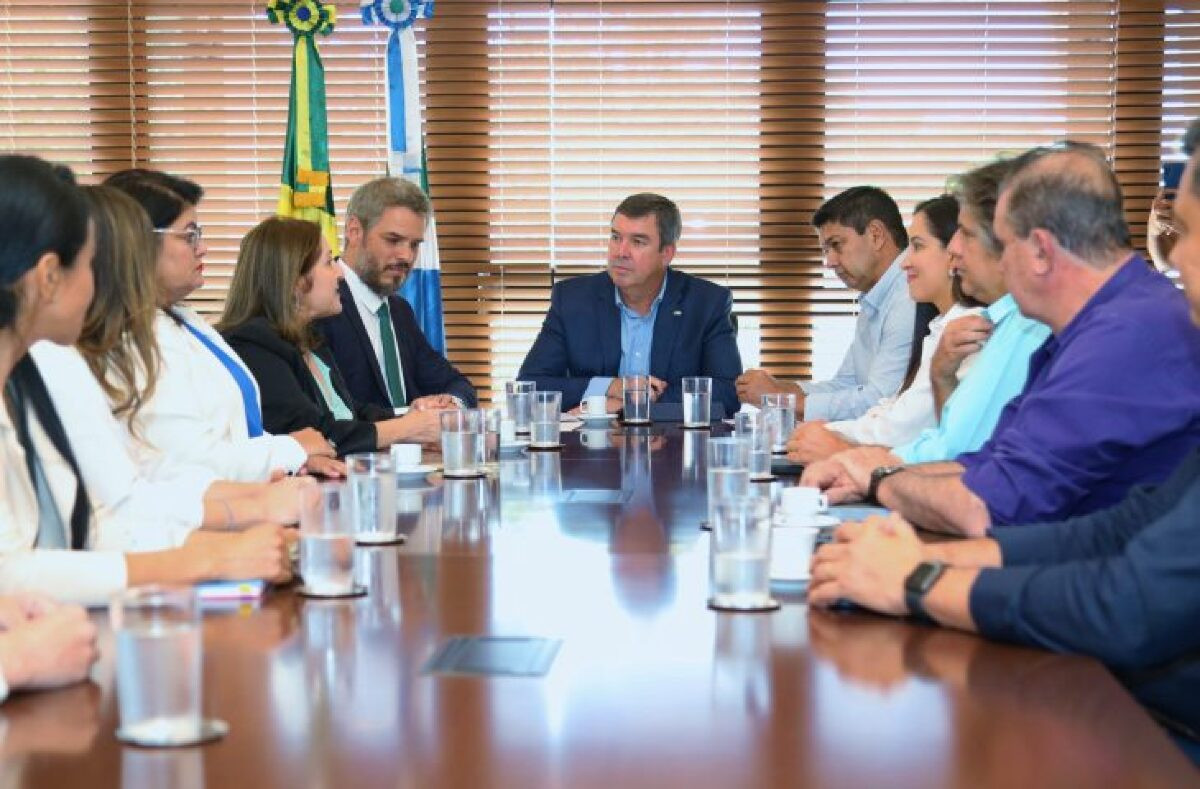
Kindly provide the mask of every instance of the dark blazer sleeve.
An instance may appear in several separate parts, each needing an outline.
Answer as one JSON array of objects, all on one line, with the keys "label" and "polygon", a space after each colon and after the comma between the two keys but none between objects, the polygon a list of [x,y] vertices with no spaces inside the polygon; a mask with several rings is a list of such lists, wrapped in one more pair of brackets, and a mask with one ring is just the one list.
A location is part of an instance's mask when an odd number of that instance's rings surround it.
[{"label": "dark blazer sleeve", "polygon": [[736,392],[735,380],[742,373],[742,364],[732,324],[732,296],[727,289],[722,288],[719,292],[722,296],[714,301],[715,307],[705,327],[702,342],[702,374],[713,378],[713,400],[723,404],[727,416],[731,416],[739,410],[740,405]]},{"label": "dark blazer sleeve", "polygon": [[397,335],[404,348],[403,362],[409,403],[421,395],[448,394],[458,397],[467,407],[475,407],[477,403],[476,391],[467,378],[461,373],[441,354],[430,345],[421,330],[411,306],[405,299],[393,295],[390,299],[390,308]]},{"label": "dark blazer sleeve", "polygon": [[592,376],[571,376],[567,335],[567,322],[564,317],[563,289],[561,283],[551,289],[551,304],[540,331],[521,366],[518,375],[519,380],[534,381],[538,391],[558,391],[562,392],[561,407],[566,410],[579,404]]},{"label": "dark blazer sleeve", "polygon": [[372,451],[377,448],[377,432],[373,422],[361,420],[336,420],[326,405],[300,351],[274,334],[274,342],[263,342],[261,327],[241,326],[224,334],[227,341],[243,360],[254,376],[259,386],[265,428],[268,432],[282,434],[305,428],[315,428],[335,444],[339,456],[356,452]]}]

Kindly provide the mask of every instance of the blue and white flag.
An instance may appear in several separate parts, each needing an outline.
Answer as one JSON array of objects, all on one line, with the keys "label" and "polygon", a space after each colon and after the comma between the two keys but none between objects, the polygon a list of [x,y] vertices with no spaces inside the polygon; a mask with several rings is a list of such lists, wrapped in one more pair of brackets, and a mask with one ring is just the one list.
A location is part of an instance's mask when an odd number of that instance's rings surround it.
[{"label": "blue and white flag", "polygon": [[[377,22],[391,29],[387,49],[387,106],[389,137],[388,171],[390,175],[405,178],[417,184],[429,194],[422,126],[418,59],[412,25],[419,18],[432,18],[434,4],[433,0],[362,0],[361,11],[364,24]],[[435,216],[431,214],[417,261],[399,292],[411,305],[429,344],[444,355],[445,345],[439,256]]]}]

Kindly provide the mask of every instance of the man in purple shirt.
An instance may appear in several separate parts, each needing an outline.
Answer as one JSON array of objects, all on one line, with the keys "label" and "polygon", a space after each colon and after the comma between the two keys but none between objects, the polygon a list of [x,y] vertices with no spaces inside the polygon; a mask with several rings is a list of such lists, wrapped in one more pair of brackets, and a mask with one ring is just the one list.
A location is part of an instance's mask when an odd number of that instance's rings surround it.
[{"label": "man in purple shirt", "polygon": [[861,492],[925,528],[980,537],[992,525],[1031,523],[1088,513],[1122,500],[1133,484],[1162,482],[1190,450],[1200,444],[1200,332],[1190,323],[1186,299],[1169,281],[1131,251],[1119,185],[1099,149],[1081,144],[1025,153],[1007,179],[997,204],[995,232],[1003,246],[1004,279],[1024,315],[1049,325],[1054,335],[1032,356],[1026,388],[1003,411],[993,435],[979,451],[963,455],[953,462],[895,466],[868,453],[855,454],[814,482],[843,494]]}]

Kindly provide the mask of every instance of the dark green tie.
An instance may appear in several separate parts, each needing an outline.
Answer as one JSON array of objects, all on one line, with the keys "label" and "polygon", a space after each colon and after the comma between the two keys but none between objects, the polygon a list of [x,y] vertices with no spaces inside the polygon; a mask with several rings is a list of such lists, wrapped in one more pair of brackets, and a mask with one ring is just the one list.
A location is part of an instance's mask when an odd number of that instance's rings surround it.
[{"label": "dark green tie", "polygon": [[385,373],[392,400],[393,406],[398,407],[406,405],[406,399],[404,386],[399,366],[397,344],[386,300],[376,310],[381,336]]}]

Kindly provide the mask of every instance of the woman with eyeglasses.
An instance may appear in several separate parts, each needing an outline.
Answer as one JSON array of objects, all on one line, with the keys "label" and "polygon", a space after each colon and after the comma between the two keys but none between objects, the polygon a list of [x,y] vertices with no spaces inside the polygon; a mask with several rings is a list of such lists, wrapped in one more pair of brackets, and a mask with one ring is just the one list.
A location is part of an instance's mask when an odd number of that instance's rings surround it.
[{"label": "woman with eyeglasses", "polygon": [[264,422],[269,431],[289,431],[307,427],[317,427],[344,454],[385,448],[396,442],[435,442],[440,437],[438,412],[415,410],[396,418],[391,410],[371,404],[355,405],[329,350],[320,344],[312,322],[341,312],[338,284],[342,273],[316,223],[272,216],[262,222],[243,238],[223,317],[216,326],[253,372],[262,393]]},{"label": "woman with eyeglasses", "polygon": [[203,258],[207,251],[196,213],[203,191],[196,183],[154,170],[134,169],[115,173],[105,183],[130,195],[148,214],[158,241],[156,284],[159,310],[154,329],[160,353],[160,368],[156,385],[143,404],[137,421],[143,440],[175,461],[205,465],[222,478],[238,481],[262,482],[281,472],[293,473],[303,468],[334,477],[345,471],[328,441],[315,429],[305,428],[286,435],[273,435],[263,429],[260,393],[250,372],[216,331],[181,302],[203,284]]},{"label": "woman with eyeglasses", "polygon": [[[954,196],[947,194],[920,203],[915,207],[909,233],[910,245],[900,266],[906,275],[911,296],[917,303],[933,305],[934,314],[928,322],[927,335],[919,325],[905,379],[897,396],[883,399],[859,418],[826,423],[818,421],[805,423],[795,429],[788,443],[788,460],[805,464],[821,460],[858,444],[894,446],[913,440],[925,429],[936,424],[937,415],[930,374],[936,349],[947,324],[955,319],[980,312],[979,304],[963,294],[954,275],[951,242],[957,231],[958,201]],[[958,363],[957,376],[961,378],[974,361],[974,352]]]},{"label": "woman with eyeglasses", "polygon": [[97,520],[97,545],[139,550],[178,547],[197,527],[228,529],[260,522],[293,523],[297,518],[299,479],[292,478],[267,484],[221,481],[210,468],[170,462],[137,440],[139,411],[156,389],[161,362],[153,327],[157,310],[155,267],[157,246],[148,217],[138,203],[121,191],[108,186],[85,186],[80,189],[95,227],[95,253],[92,261],[94,295],[74,348],[41,341],[30,350],[75,449],[76,459]]},{"label": "woman with eyeglasses", "polygon": [[280,525],[261,525],[239,534],[194,533],[180,548],[143,552],[96,550],[92,507],[72,443],[28,347],[45,339],[65,346],[77,341],[93,292],[92,260],[96,233],[85,202],[68,173],[31,156],[0,155],[0,302],[0,382],[3,386],[4,407],[0,412],[0,593],[33,592],[70,602],[100,605],[125,586],[152,583],[188,583],[217,578],[264,578],[283,581],[291,576],[286,534]]}]

